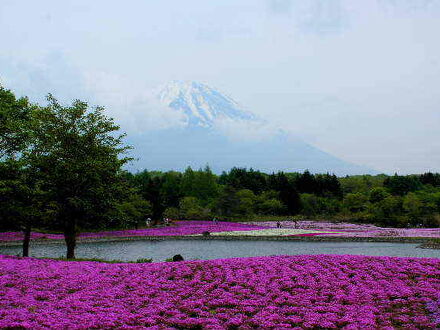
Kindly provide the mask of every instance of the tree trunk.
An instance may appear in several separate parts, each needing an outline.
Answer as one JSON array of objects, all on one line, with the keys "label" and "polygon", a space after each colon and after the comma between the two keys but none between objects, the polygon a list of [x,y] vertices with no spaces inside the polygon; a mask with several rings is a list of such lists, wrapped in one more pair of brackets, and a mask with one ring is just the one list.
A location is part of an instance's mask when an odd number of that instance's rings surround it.
[{"label": "tree trunk", "polygon": [[66,257],[68,259],[74,259],[75,257],[76,237],[76,228],[75,223],[77,223],[73,220],[71,220],[65,225],[64,236],[67,248],[67,252]]},{"label": "tree trunk", "polygon": [[22,245],[23,250],[22,251],[23,257],[28,257],[29,255],[29,249],[31,233],[31,227],[30,225],[26,225],[26,226],[23,231],[24,231],[23,247]]}]

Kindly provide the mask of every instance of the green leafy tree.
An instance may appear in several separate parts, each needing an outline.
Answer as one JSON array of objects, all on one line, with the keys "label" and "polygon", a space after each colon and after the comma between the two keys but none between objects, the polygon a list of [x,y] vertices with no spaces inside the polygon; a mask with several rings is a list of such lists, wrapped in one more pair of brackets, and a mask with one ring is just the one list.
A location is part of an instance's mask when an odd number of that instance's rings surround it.
[{"label": "green leafy tree", "polygon": [[174,207],[170,207],[166,208],[163,214],[166,218],[175,219],[179,219],[180,217],[180,212],[178,208]]},{"label": "green leafy tree", "polygon": [[269,215],[282,215],[287,213],[286,207],[279,199],[279,193],[273,190],[269,190],[262,193],[258,196],[255,209],[258,214]]},{"label": "green leafy tree", "polygon": [[409,193],[403,197],[403,200],[402,205],[403,209],[407,214],[409,218],[412,225],[416,225],[421,222],[422,218],[423,208],[423,204],[422,202],[415,193]]},{"label": "green leafy tree", "polygon": [[302,209],[301,213],[306,216],[311,217],[316,216],[319,212],[319,207],[317,195],[304,193],[304,194],[299,195],[301,196],[301,201]]},{"label": "green leafy tree", "polygon": [[223,185],[228,185],[238,190],[245,189],[251,190],[256,194],[260,193],[267,189],[266,175],[258,171],[253,170],[252,168],[248,170],[245,168],[240,168],[234,167],[227,173],[223,172],[219,179],[219,183]]},{"label": "green leafy tree", "polygon": [[225,185],[221,191],[220,195],[217,200],[216,207],[216,213],[224,218],[230,218],[235,216],[236,211],[239,206],[240,201],[236,194],[236,189],[231,186]]},{"label": "green leafy tree", "polygon": [[40,223],[43,216],[42,205],[49,205],[44,200],[44,195],[38,173],[29,161],[29,157],[24,156],[33,153],[33,143],[30,132],[32,119],[31,114],[37,107],[29,103],[26,98],[17,99],[13,93],[0,86],[0,208],[0,216],[3,226],[9,225],[9,229],[22,230],[24,234],[23,247],[23,256],[29,256],[29,245],[32,227]]},{"label": "green leafy tree", "polygon": [[29,256],[29,246],[32,227],[43,224],[44,220],[50,215],[48,207],[51,205],[47,203],[46,193],[41,188],[39,182],[32,173],[30,168],[24,168],[16,161],[6,161],[0,163],[0,228],[7,229],[11,229],[23,231],[24,235],[22,252],[24,257]]},{"label": "green leafy tree", "polygon": [[270,175],[268,179],[268,187],[272,190],[279,191],[279,199],[285,206],[286,212],[288,215],[292,215],[296,214],[300,211],[301,207],[301,200],[297,190],[295,184],[294,180],[289,178],[284,172],[278,172],[280,173]]},{"label": "green leafy tree", "polygon": [[305,172],[297,177],[295,183],[298,192],[303,193],[307,193],[311,194],[315,193],[319,190],[317,181],[315,177],[307,170]]},{"label": "green leafy tree", "polygon": [[0,86],[0,160],[12,159],[15,160],[21,158],[23,150],[27,148],[30,142],[29,125],[31,118],[31,111],[37,107],[34,105],[30,104],[27,98],[21,98],[17,99],[11,91]]},{"label": "green leafy tree", "polygon": [[370,211],[372,215],[373,220],[377,223],[386,226],[396,227],[397,226],[407,226],[406,218],[402,218],[402,211],[403,213],[402,204],[402,198],[399,196],[394,196],[390,195],[381,201],[370,206]]},{"label": "green leafy tree", "polygon": [[389,196],[390,195],[385,188],[381,187],[376,187],[372,189],[371,188],[369,200],[372,203],[377,203],[383,200]]},{"label": "green leafy tree", "polygon": [[396,195],[403,196],[410,192],[416,191],[422,188],[422,184],[417,176],[412,175],[406,176],[400,176],[396,174],[391,177],[387,177],[384,181],[384,186],[389,190],[391,194]]},{"label": "green leafy tree", "polygon": [[322,215],[327,216],[333,216],[337,214],[337,213],[341,211],[341,204],[342,204],[340,200],[336,198],[329,198],[319,197],[320,205],[320,211]]},{"label": "green leafy tree", "polygon": [[219,192],[216,176],[214,175],[209,167],[195,171],[188,167],[184,173],[182,179],[181,188],[181,192],[182,196],[189,196],[198,198],[204,205],[208,204],[214,199],[218,196]]},{"label": "green leafy tree", "polygon": [[184,197],[180,202],[180,212],[181,216],[185,219],[198,219],[203,218],[204,214],[204,210],[201,205],[199,200],[195,197],[190,196],[188,197]]},{"label": "green leafy tree", "polygon": [[243,190],[239,190],[236,194],[236,198],[237,197],[239,202],[237,207],[235,211],[236,215],[242,216],[244,217],[248,217],[254,214],[254,209],[256,200],[256,196],[255,195],[251,190],[247,189],[241,189]]},{"label": "green leafy tree", "polygon": [[425,185],[431,185],[434,187],[440,187],[440,173],[434,173],[429,172],[425,173],[420,176],[420,182]]},{"label": "green leafy tree", "polygon": [[166,207],[173,207],[177,208],[180,200],[183,196],[182,196],[180,187],[182,179],[182,175],[178,172],[171,171],[166,173],[162,177],[162,183],[160,189],[161,199]]},{"label": "green leafy tree", "polygon": [[278,199],[272,198],[274,199],[268,199],[263,201],[259,206],[259,210],[261,214],[268,215],[280,215],[285,214],[286,210],[285,206]]},{"label": "green leafy tree", "polygon": [[345,194],[350,193],[367,193],[373,188],[378,187],[382,187],[383,183],[387,176],[383,174],[374,176],[369,175],[365,175],[347,176],[339,179],[343,193]]},{"label": "green leafy tree", "polygon": [[[113,210],[110,211],[110,214],[112,227],[134,227],[137,229],[141,223],[144,223],[147,218],[151,217],[152,211],[152,206],[150,202],[143,199],[138,195],[133,192],[131,195],[115,205]],[[107,226],[109,223],[107,221]]]},{"label": "green leafy tree", "polygon": [[90,219],[97,218],[106,213],[118,202],[118,197],[125,186],[121,184],[121,167],[130,159],[122,156],[128,148],[122,143],[124,135],[118,134],[119,127],[109,118],[104,115],[104,108],[100,107],[89,109],[88,104],[80,101],[74,101],[71,106],[63,106],[53,97],[49,94],[48,99],[49,105],[34,111],[31,130],[31,136],[33,143],[33,152],[27,155],[44,176],[45,185],[57,207],[57,224],[63,228],[67,249],[67,258],[75,258],[75,252],[77,230]]},{"label": "green leafy tree", "polygon": [[361,193],[352,193],[346,195],[343,202],[344,203],[344,207],[349,211],[353,213],[361,212],[366,210],[368,205],[367,204],[368,200],[367,196]]}]

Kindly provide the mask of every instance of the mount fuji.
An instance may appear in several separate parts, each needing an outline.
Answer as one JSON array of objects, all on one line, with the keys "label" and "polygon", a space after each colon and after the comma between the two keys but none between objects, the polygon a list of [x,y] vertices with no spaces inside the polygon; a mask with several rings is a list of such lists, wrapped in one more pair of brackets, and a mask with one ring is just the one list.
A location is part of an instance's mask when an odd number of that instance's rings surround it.
[{"label": "mount fuji", "polygon": [[231,98],[208,86],[197,82],[187,81],[174,81],[162,86],[157,89],[157,97],[160,103],[183,113],[185,118],[185,126],[196,127],[212,128],[215,121],[228,118],[235,121],[239,120],[252,121],[257,118],[251,113],[241,109],[240,105]]},{"label": "mount fuji", "polygon": [[278,128],[271,128],[267,122],[246,110],[230,97],[213,88],[199,82],[173,81],[154,90],[153,96],[161,105],[172,111],[179,119],[179,125],[162,129],[151,129],[129,135],[128,143],[135,147],[131,155],[136,159],[130,166],[129,170],[183,170],[189,166],[196,169],[209,165],[216,174],[234,167],[246,167],[269,173],[278,171],[293,172],[309,170],[314,173],[333,173],[337,175],[376,174],[374,170],[344,161],[305,142]]}]

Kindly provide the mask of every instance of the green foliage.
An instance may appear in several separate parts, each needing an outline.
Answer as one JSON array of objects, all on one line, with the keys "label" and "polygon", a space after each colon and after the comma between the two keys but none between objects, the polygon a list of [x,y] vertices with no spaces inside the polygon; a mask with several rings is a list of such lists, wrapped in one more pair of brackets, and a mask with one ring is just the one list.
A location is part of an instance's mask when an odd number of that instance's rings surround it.
[{"label": "green foliage", "polygon": [[279,199],[285,207],[286,213],[290,215],[296,214],[300,211],[301,205],[300,197],[296,188],[297,184],[294,179],[290,178],[283,172],[278,172],[280,173],[270,175],[268,179],[268,190],[274,190],[279,192]]},{"label": "green foliage", "polygon": [[43,225],[43,221],[50,217],[50,211],[53,204],[47,199],[47,194],[42,188],[41,183],[31,170],[31,169],[23,166],[21,161],[9,159],[0,163],[0,229],[8,229],[23,230],[32,226]]},{"label": "green foliage", "polygon": [[312,194],[309,194],[305,193],[301,195],[302,214],[307,215],[305,216],[311,217],[315,216],[319,213],[318,198],[318,197]]},{"label": "green foliage", "polygon": [[251,190],[254,194],[258,194],[262,192],[266,189],[267,184],[266,175],[258,171],[254,171],[253,169],[248,170],[245,168],[232,168],[229,173],[223,172],[219,179],[219,183],[223,185],[227,185],[232,187],[237,190],[246,189]]},{"label": "green foliage", "polygon": [[433,173],[429,172],[421,175],[419,179],[420,179],[420,182],[424,185],[430,185],[434,187],[440,187],[440,173]]},{"label": "green foliage", "polygon": [[9,90],[7,90],[0,86],[0,159],[10,158],[15,160],[26,148],[30,142],[29,127],[31,113],[36,106],[30,104],[27,98],[23,98],[17,99],[13,93]]},{"label": "green foliage", "polygon": [[[180,188],[182,184],[182,174],[178,172],[171,171],[165,173],[161,178],[162,181],[160,189],[160,197],[163,204],[169,207],[173,207],[177,208],[179,204],[180,199],[184,196],[182,193]],[[172,217],[175,218],[177,217]]]},{"label": "green foliage", "polygon": [[253,215],[255,206],[256,198],[255,194],[250,190],[248,189],[241,189],[243,190],[239,190],[236,194],[236,198],[238,199],[238,205],[236,210],[235,213],[240,216],[247,217]]},{"label": "green foliage", "polygon": [[374,187],[376,188],[372,188],[369,195],[369,201],[372,203],[376,203],[380,202],[386,198],[390,195],[385,188],[381,187]]},{"label": "green foliage", "polygon": [[383,186],[384,181],[387,176],[382,174],[375,176],[367,175],[347,176],[339,179],[339,180],[343,194],[352,193],[368,193],[371,189]]},{"label": "green foliage", "polygon": [[89,226],[93,222],[103,218],[127,193],[122,174],[121,168],[129,159],[121,156],[128,148],[124,146],[122,142],[124,135],[117,135],[119,127],[110,119],[104,115],[104,110],[101,106],[90,110],[86,102],[74,101],[71,106],[63,106],[53,97],[49,94],[48,99],[49,104],[45,107],[38,107],[32,111],[29,125],[30,145],[23,153],[23,157],[29,165],[39,173],[45,190],[49,192],[50,200],[57,204],[56,225],[63,228],[68,248],[68,258],[73,257],[75,245],[77,228]]},{"label": "green foliage", "polygon": [[170,207],[166,208],[163,214],[164,217],[171,219],[179,219],[180,217],[180,212],[178,208],[174,207]]},{"label": "green foliage", "polygon": [[285,214],[286,212],[286,207],[277,199],[274,198],[270,199],[263,199],[263,201],[259,204],[257,209],[260,214],[267,215],[274,215]]},{"label": "green foliage", "polygon": [[195,197],[189,196],[191,197],[184,197],[180,202],[180,214],[183,219],[203,219],[208,217],[209,215],[209,211],[205,210],[201,205],[200,201]]},{"label": "green foliage", "polygon": [[404,227],[408,225],[408,222],[406,218],[401,216],[403,212],[402,205],[402,198],[399,196],[393,196],[391,195],[370,207],[370,212],[372,216],[372,220],[383,225],[392,227],[395,226]]},{"label": "green foliage", "polygon": [[384,186],[389,190],[391,194],[396,195],[403,196],[408,193],[416,191],[422,188],[422,184],[417,176],[400,176],[396,174],[391,177],[387,177],[384,181]]},{"label": "green foliage", "polygon": [[[138,195],[133,192],[126,197],[123,201],[116,203],[112,209],[110,210],[108,215],[109,219],[104,225],[119,228],[138,227],[142,223],[149,217],[151,217],[152,211],[152,206],[150,202],[143,199]],[[89,227],[93,227],[92,223]]]},{"label": "green foliage", "polygon": [[367,196],[361,193],[348,193],[344,198],[343,202],[344,208],[353,213],[364,211],[366,210],[367,204],[368,199]]},{"label": "green foliage", "polygon": [[217,200],[216,207],[216,213],[221,216],[225,218],[230,218],[236,215],[236,211],[238,207],[240,202],[236,194],[236,189],[231,186],[227,185],[223,187],[223,188]]},{"label": "green foliage", "polygon": [[304,215],[312,218],[318,216],[326,216],[326,217],[335,215],[339,212],[341,208],[341,204],[339,200],[334,198],[327,198],[318,196],[311,194],[301,194],[301,202],[302,208],[301,213]]},{"label": "green foliage", "polygon": [[181,190],[182,196],[187,196],[194,197],[201,201],[205,205],[218,196],[218,186],[216,176],[212,172],[208,166],[203,170],[193,171],[189,166],[186,170],[182,178]]},{"label": "green foliage", "polygon": [[416,217],[420,215],[422,211],[422,205],[423,205],[421,201],[415,193],[408,193],[408,194],[404,196],[402,205],[403,209],[407,212],[410,217]]}]

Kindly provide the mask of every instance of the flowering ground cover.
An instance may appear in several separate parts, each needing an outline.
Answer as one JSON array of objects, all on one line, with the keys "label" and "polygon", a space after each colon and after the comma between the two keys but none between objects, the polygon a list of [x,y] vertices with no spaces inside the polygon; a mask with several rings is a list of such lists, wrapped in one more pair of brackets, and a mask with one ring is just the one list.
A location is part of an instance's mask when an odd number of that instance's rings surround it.
[{"label": "flowering ground cover", "polygon": [[[369,224],[336,223],[317,221],[299,221],[295,223],[294,221],[281,221],[281,228],[289,228],[305,230],[313,230],[326,232],[325,236],[332,232],[333,232],[332,236],[352,237],[417,237],[440,238],[440,228],[384,228]],[[269,221],[265,222],[258,222],[260,226],[275,228],[277,224],[273,221]],[[243,222],[243,224],[252,224],[249,222]],[[322,234],[317,233],[318,236]]]},{"label": "flowering ground cover", "polygon": [[[172,226],[133,230],[105,231],[100,232],[82,233],[78,236],[81,238],[94,238],[117,237],[157,236],[175,236],[201,234],[207,231],[212,232],[228,232],[237,230],[242,231],[261,229],[268,229],[265,227],[253,224],[246,224],[230,222],[220,222],[214,223],[211,221],[176,221]],[[0,241],[14,241],[23,239],[23,233],[19,232],[7,232],[5,233],[0,233]],[[59,234],[45,234],[33,232],[31,235],[31,239],[64,239],[63,235]]]},{"label": "flowering ground cover", "polygon": [[92,262],[72,262],[0,256],[0,327],[49,328],[132,328],[150,327],[155,329],[172,328],[202,328],[221,329],[238,327],[242,329],[259,328],[271,329],[294,328],[337,328],[356,329],[379,328],[385,329],[400,328],[412,328],[431,329],[440,326],[440,259],[318,255],[314,256],[292,256],[264,257],[148,264],[111,264]]},{"label": "flowering ground cover", "polygon": [[[0,241],[16,241],[23,240],[24,235],[23,232],[1,232],[0,235]],[[32,232],[31,234],[31,238],[32,240],[39,239],[63,239],[63,235],[55,234],[48,234],[36,232]]]},{"label": "flowering ground cover", "polygon": [[218,232],[211,233],[212,236],[302,236],[309,235],[330,234],[334,234],[333,233],[321,231],[300,229],[284,228],[265,228],[267,229],[247,230],[246,231],[238,230],[234,231]]},{"label": "flowering ground cover", "polygon": [[[205,232],[209,232],[214,236],[319,236],[324,235],[348,237],[417,237],[440,238],[440,228],[417,228],[419,229],[385,228],[377,227],[373,225],[364,225],[344,223],[319,222],[315,221],[284,221],[280,222],[282,228],[276,228],[276,222],[248,222],[238,223],[230,222],[194,221],[176,221],[172,226],[132,230],[124,230],[81,233],[78,238],[106,238],[129,237],[156,236],[184,236],[188,235],[199,236]],[[0,234],[0,241],[17,241],[23,239],[23,233],[19,232],[5,232]],[[48,234],[33,232],[31,236],[31,240],[40,239],[64,239],[63,235],[59,234]]]}]

